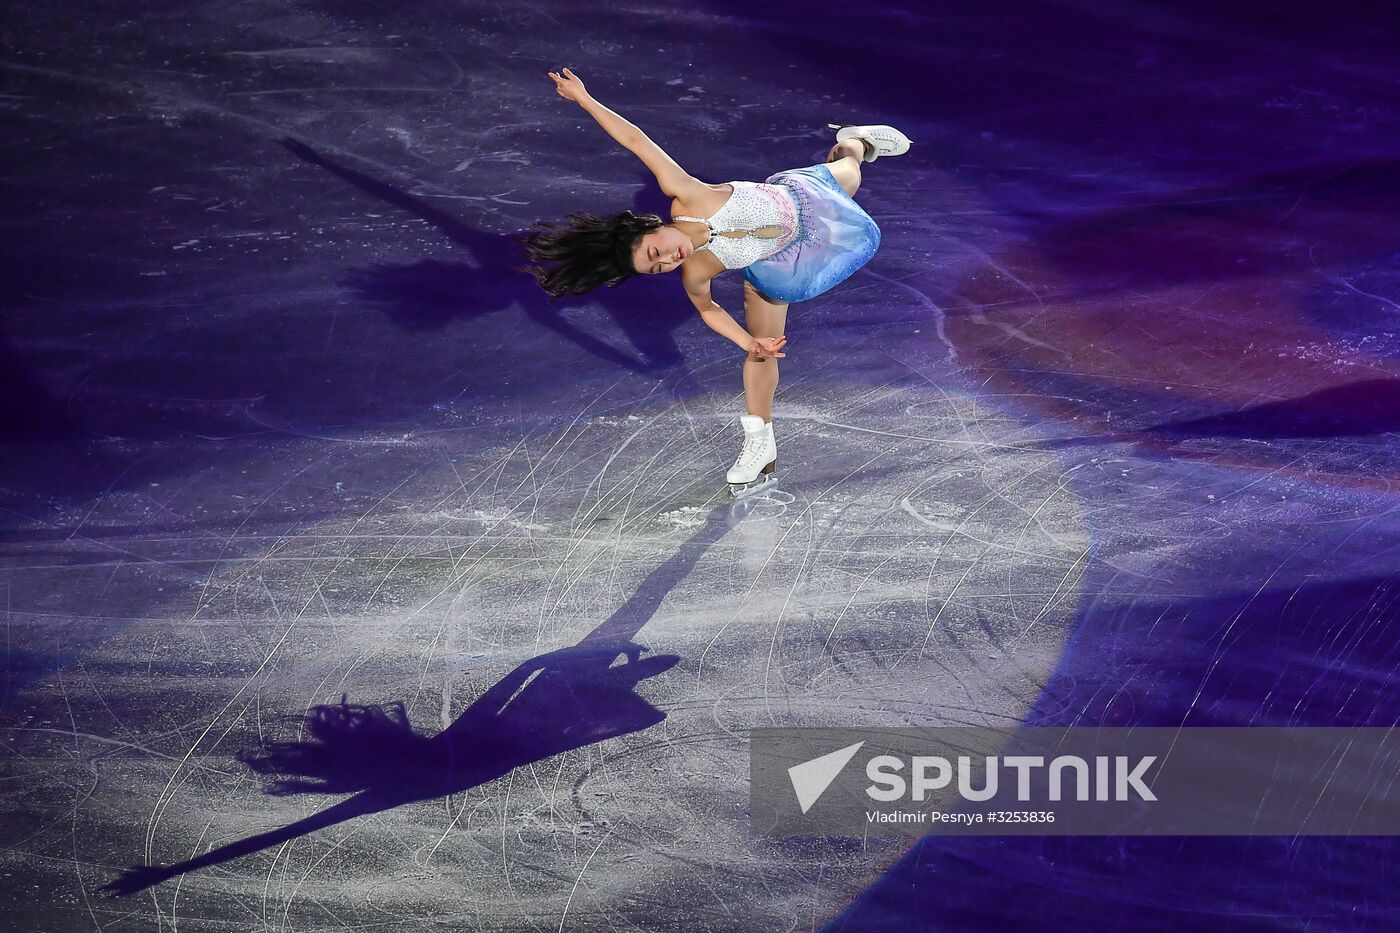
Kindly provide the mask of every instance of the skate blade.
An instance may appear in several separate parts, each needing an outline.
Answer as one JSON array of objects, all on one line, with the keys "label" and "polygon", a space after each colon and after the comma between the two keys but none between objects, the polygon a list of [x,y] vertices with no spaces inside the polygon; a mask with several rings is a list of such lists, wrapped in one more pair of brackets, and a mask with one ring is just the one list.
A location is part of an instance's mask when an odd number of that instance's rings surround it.
[{"label": "skate blade", "polygon": [[732,496],[736,499],[746,498],[777,483],[777,478],[775,474],[762,475],[751,483],[741,484],[730,484],[729,488]]},{"label": "skate blade", "polygon": [[[827,126],[831,129],[838,130],[844,129],[846,125],[842,125],[838,124],[828,123]],[[914,144],[914,141],[910,139],[905,134],[905,139],[909,142],[911,146]]]}]

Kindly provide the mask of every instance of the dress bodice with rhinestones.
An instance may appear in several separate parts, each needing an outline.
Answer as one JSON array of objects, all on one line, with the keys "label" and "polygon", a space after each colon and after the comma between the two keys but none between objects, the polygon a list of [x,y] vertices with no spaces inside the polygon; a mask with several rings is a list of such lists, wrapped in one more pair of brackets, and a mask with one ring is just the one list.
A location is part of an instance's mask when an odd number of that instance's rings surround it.
[{"label": "dress bodice with rhinestones", "polygon": [[709,240],[695,251],[709,250],[727,270],[742,268],[777,253],[792,241],[798,230],[797,207],[792,195],[784,185],[731,180],[733,193],[721,208],[709,218],[676,215],[673,219],[704,223],[709,227]]}]

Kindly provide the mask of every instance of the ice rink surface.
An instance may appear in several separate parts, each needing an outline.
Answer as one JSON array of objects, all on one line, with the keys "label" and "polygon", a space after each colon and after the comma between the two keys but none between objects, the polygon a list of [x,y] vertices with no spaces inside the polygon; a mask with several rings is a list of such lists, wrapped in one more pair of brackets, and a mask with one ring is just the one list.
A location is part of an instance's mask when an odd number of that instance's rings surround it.
[{"label": "ice rink surface", "polygon": [[[748,830],[747,728],[778,725],[1394,725],[1396,718],[1400,448],[1400,133],[1394,27],[1367,5],[1060,3],[674,4],[259,2],[56,4],[21,0],[0,12],[0,390],[0,610],[4,619],[2,912],[10,929],[34,931],[1276,929],[1394,929],[1400,905],[1390,838],[765,839]],[[752,180],[824,159],[835,123],[893,123],[916,142],[909,154],[868,164],[857,199],[884,232],[877,257],[836,291],[791,307],[774,417],[781,483],[735,504],[722,480],[740,445],[742,355],[703,326],[672,275],[553,304],[516,267],[510,235],[573,210],[668,212],[646,168],[555,91],[546,73],[566,65],[702,181]],[[714,297],[739,318],[740,276],[724,275]]]}]

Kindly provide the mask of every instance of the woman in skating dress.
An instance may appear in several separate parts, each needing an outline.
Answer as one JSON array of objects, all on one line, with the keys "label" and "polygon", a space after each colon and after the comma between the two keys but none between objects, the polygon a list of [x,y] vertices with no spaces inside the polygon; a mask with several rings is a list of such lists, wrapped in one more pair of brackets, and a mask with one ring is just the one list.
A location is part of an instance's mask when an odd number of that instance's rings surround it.
[{"label": "woman in skating dress", "polygon": [[[586,293],[602,284],[615,287],[634,275],[679,272],[687,295],[709,327],[736,344],[747,354],[742,373],[748,412],[740,418],[745,442],[726,478],[735,496],[745,495],[776,479],[776,449],[771,419],[788,306],[823,294],[847,279],[874,255],[882,238],[877,224],[852,200],[861,182],[862,163],[907,152],[911,142],[897,130],[885,125],[829,127],[839,130],[825,163],[778,172],[761,183],[748,181],[708,184],[688,174],[640,129],[593,98],[573,71],[549,72],[561,96],[579,104],[620,144],[639,157],[655,175],[662,191],[673,199],[670,224],[653,214],[636,215],[630,210],[606,218],[582,211],[570,214],[568,226],[540,220],[539,229],[519,237],[532,261],[558,261],[558,265],[523,267],[552,299]],[[744,270],[744,328],[711,299],[710,281],[721,272]]]}]

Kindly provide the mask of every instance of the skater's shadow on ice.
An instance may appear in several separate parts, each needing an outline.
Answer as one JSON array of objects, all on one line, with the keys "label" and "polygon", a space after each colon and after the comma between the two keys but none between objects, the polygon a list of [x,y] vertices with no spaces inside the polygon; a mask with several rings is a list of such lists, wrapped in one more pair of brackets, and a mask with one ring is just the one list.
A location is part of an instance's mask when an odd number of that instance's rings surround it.
[{"label": "skater's shadow on ice", "polygon": [[491,687],[444,731],[429,737],[411,726],[400,703],[379,706],[342,703],[314,706],[304,719],[306,739],[268,745],[260,754],[243,756],[244,763],[259,773],[280,776],[269,784],[267,793],[280,796],[300,793],[355,794],[349,798],[281,828],[248,837],[172,866],[133,866],[106,887],[112,895],[128,895],[177,876],[268,848],[356,817],[469,790],[509,773],[513,769],[569,750],[651,727],[666,716],[633,691],[640,681],[670,669],[680,658],[672,655],[641,659],[641,646],[612,644],[574,647],[529,659]]},{"label": "skater's shadow on ice", "polygon": [[383,706],[341,703],[313,706],[302,724],[308,739],[270,744],[241,760],[260,774],[275,776],[265,792],[279,796],[304,793],[349,794],[353,796],[284,827],[244,838],[173,866],[133,866],[104,888],[112,896],[130,895],[177,876],[272,847],[353,818],[469,790],[506,775],[514,769],[575,749],[652,727],[667,715],[635,692],[640,682],[669,670],[681,659],[675,655],[642,656],[647,650],[633,641],[670,591],[688,576],[698,559],[753,507],[744,501],[714,507],[704,525],[646,579],[628,601],[576,645],[530,658],[489,688],[443,731],[429,737],[411,726],[400,702]]},{"label": "skater's shadow on ice", "polygon": [[[438,330],[459,319],[476,318],[517,306],[533,323],[559,334],[602,360],[638,373],[650,374],[684,363],[672,332],[695,318],[687,303],[662,298],[641,288],[598,289],[588,295],[562,299],[553,306],[529,275],[514,270],[528,262],[510,235],[500,235],[471,227],[420,197],[334,161],[295,139],[285,137],[280,143],[303,160],[408,213],[425,220],[470,254],[471,262],[446,262],[432,258],[404,264],[383,263],[351,271],[347,284],[366,299],[381,307],[391,322],[410,330]],[[620,351],[570,322],[559,310],[588,304],[604,308],[641,357]],[[642,189],[634,198],[632,209],[639,213],[656,213]]]},{"label": "skater's shadow on ice", "polygon": [[1356,436],[1372,436],[1400,431],[1400,379],[1374,379],[1327,388],[1301,397],[1253,405],[1235,411],[1197,418],[1161,423],[1134,430],[1047,441],[1032,446],[1051,449],[1125,442],[1153,442],[1169,444],[1193,438],[1290,439],[1317,439]]}]

